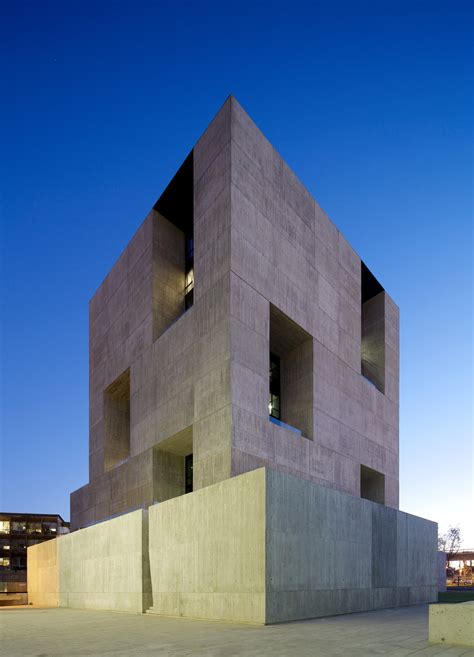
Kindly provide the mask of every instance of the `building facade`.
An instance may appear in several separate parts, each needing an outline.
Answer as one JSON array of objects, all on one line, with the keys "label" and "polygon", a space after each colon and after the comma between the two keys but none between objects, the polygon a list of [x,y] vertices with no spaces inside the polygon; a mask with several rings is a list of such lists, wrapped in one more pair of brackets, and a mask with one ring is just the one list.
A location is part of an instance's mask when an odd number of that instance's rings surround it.
[{"label": "building facade", "polygon": [[51,515],[11,513],[0,512],[0,605],[27,604],[27,548],[54,538],[69,531],[69,523],[65,522],[60,515],[55,514]]},{"label": "building facade", "polygon": [[264,466],[398,509],[399,310],[387,292],[233,97],[229,98],[192,150],[90,302],[90,398],[89,483],[71,495],[71,529],[78,529],[105,519],[194,491]]}]

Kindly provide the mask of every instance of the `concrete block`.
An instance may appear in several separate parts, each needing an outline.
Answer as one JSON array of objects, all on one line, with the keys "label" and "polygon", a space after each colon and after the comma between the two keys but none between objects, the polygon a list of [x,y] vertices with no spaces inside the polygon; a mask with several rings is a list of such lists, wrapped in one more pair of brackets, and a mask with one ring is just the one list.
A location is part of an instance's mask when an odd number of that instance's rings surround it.
[{"label": "concrete block", "polygon": [[[409,521],[400,513],[395,510],[271,470],[267,470],[266,502],[267,506],[267,596],[266,623],[358,611],[431,601],[435,587],[435,573],[430,571],[429,565],[419,573],[412,571],[404,551],[424,557],[429,563],[436,552],[435,524],[412,516]],[[405,523],[406,534],[399,534],[398,522]]]},{"label": "concrete block", "polygon": [[[153,481],[153,450],[190,428],[196,489],[260,466],[269,466],[358,496],[362,463],[384,476],[386,505],[398,506],[399,310],[384,291],[377,303],[370,299],[361,318],[361,259],[234,98],[229,96],[187,159],[187,187],[178,190],[189,211],[192,197],[193,214],[173,218],[173,210],[157,203],[165,216],[152,209],[90,302],[90,484],[71,495],[73,527],[88,524],[177,492],[180,485],[167,483],[164,468],[158,468],[162,485]],[[303,431],[305,439],[268,422],[270,307],[276,308],[303,331],[313,351],[282,355],[281,394],[282,420]],[[123,451],[117,448],[103,427],[108,425],[103,393],[125,370],[130,370],[130,428],[123,432]],[[184,313],[184,233],[192,228],[194,244],[194,305]],[[176,479],[180,464],[170,460],[170,480]],[[361,375],[370,375],[385,395]],[[361,370],[361,344],[366,363]],[[375,372],[370,370],[375,356]]]},{"label": "concrete block", "polygon": [[457,604],[431,604],[429,607],[429,639],[430,643],[438,643],[467,646],[474,646],[474,601]]}]

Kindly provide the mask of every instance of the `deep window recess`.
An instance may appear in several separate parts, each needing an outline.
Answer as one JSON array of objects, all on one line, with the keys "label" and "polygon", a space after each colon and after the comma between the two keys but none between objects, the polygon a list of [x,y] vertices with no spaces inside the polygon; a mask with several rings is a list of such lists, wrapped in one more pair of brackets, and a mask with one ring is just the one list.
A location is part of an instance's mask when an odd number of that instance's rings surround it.
[{"label": "deep window recess", "polygon": [[185,298],[185,311],[193,305],[194,279],[194,241],[192,233],[188,233],[185,238],[185,288],[184,292]]},{"label": "deep window recess", "polygon": [[193,164],[193,153],[192,150],[154,206],[155,214],[153,222],[153,335],[155,340],[189,308],[193,305],[194,289],[194,241]]},{"label": "deep window recess", "polygon": [[275,353],[270,353],[270,367],[269,376],[270,380],[269,401],[269,415],[274,418],[280,420],[280,414],[280,359]]},{"label": "deep window recess", "polygon": [[383,393],[385,389],[385,298],[384,289],[363,262],[361,265],[361,373]]},{"label": "deep window recess", "polygon": [[313,339],[305,330],[270,303],[270,357],[269,380],[269,418],[273,422],[302,435],[307,438],[312,439],[313,433]]},{"label": "deep window recess", "polygon": [[189,493],[193,491],[193,454],[190,454],[185,457],[185,493]]},{"label": "deep window recess", "polygon": [[130,368],[123,373],[104,391],[104,421],[105,443],[105,469],[109,470],[115,467],[125,460],[130,456]]},{"label": "deep window recess", "polygon": [[193,427],[191,425],[156,444],[153,451],[154,502],[161,502],[193,491]]},{"label": "deep window recess", "polygon": [[361,464],[360,471],[360,494],[362,498],[385,505],[385,476],[381,473]]}]

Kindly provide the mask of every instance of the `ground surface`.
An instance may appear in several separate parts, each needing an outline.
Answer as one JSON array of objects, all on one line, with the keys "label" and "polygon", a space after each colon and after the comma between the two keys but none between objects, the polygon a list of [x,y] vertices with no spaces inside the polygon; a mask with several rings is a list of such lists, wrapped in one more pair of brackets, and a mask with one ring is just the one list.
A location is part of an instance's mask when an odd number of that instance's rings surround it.
[{"label": "ground surface", "polygon": [[165,618],[147,615],[136,615],[114,612],[50,609],[13,608],[0,610],[0,654],[10,657],[54,657],[73,656],[78,657],[113,656],[134,657],[203,656],[218,657],[251,656],[328,657],[343,656],[366,657],[381,655],[392,657],[417,656],[474,657],[474,649],[442,645],[429,645],[427,640],[428,628],[428,609],[426,605],[416,606],[263,627],[247,625]]}]

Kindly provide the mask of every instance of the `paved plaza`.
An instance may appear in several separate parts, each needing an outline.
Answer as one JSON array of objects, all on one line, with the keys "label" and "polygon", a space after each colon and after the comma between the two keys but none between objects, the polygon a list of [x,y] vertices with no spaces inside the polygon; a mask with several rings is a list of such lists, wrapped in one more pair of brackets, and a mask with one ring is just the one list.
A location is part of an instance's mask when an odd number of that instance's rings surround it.
[{"label": "paved plaza", "polygon": [[378,655],[394,657],[417,656],[474,657],[474,650],[460,646],[428,645],[428,609],[426,605],[377,611],[269,626],[259,626],[169,618],[113,612],[65,609],[49,609],[13,608],[0,610],[1,654],[10,657],[58,657],[70,656],[85,657],[106,656],[140,657],[189,656],[231,657],[236,656],[299,656],[324,657],[341,656],[368,657]]}]

